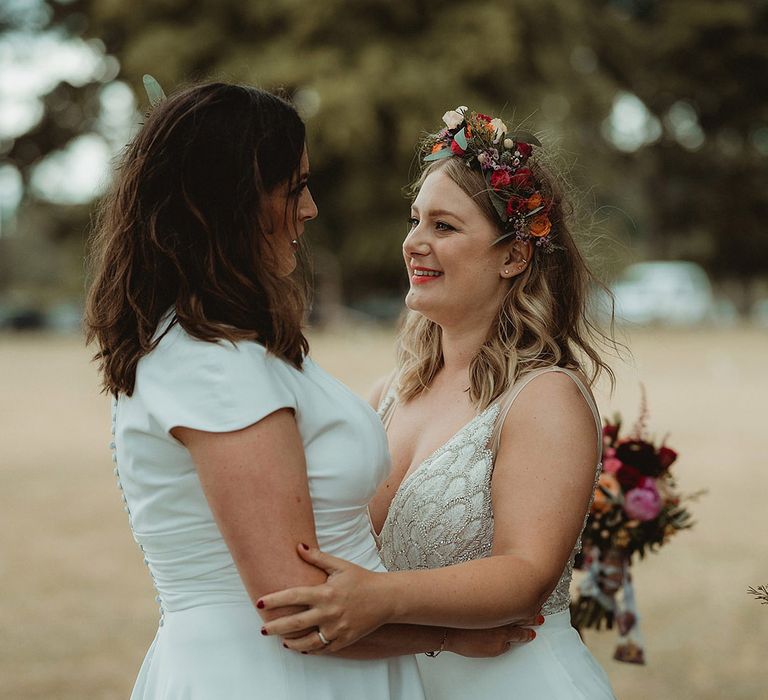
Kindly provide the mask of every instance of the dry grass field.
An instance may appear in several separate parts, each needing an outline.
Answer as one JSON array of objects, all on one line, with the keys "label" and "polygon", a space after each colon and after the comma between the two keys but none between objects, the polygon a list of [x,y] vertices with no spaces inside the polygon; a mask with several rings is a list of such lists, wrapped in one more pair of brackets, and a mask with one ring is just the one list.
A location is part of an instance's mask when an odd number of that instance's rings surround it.
[{"label": "dry grass field", "polygon": [[[6,700],[101,700],[126,698],[157,623],[151,581],[129,532],[110,465],[108,401],[98,394],[96,374],[77,338],[32,335],[0,337],[0,697]],[[672,434],[668,442],[682,454],[676,467],[680,483],[687,490],[709,489],[709,494],[693,506],[698,525],[635,569],[635,578],[649,662],[645,668],[612,662],[613,634],[590,635],[587,640],[607,669],[621,700],[756,700],[768,698],[768,610],[746,594],[746,586],[768,583],[768,537],[764,512],[768,498],[768,429],[766,423],[768,332],[742,328],[687,331],[647,330],[634,332],[628,339],[635,362],[617,365],[619,384],[614,397],[598,394],[604,414],[619,408],[631,422],[637,414],[640,379],[647,385],[653,430]],[[315,334],[312,353],[320,363],[360,392],[392,365],[391,332],[363,330]]]}]

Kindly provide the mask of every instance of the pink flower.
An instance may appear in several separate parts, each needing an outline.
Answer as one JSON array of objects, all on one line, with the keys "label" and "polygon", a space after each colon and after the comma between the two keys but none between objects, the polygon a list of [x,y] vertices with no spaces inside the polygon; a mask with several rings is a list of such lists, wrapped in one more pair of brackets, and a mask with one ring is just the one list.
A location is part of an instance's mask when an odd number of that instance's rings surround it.
[{"label": "pink flower", "polygon": [[622,462],[614,457],[609,457],[603,460],[603,472],[610,474],[615,474],[622,467]]},{"label": "pink flower", "polygon": [[654,485],[650,483],[650,487],[640,487],[632,489],[625,494],[624,509],[629,517],[641,521],[647,521],[655,519],[661,511],[662,507],[662,502],[659,494]]}]

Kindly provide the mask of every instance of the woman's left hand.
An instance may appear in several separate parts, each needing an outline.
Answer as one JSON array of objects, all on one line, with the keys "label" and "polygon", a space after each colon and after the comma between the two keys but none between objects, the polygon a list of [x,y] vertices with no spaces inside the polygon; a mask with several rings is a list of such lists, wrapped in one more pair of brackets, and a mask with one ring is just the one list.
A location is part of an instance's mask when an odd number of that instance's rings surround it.
[{"label": "woman's left hand", "polygon": [[[305,545],[299,545],[298,550],[303,560],[325,571],[328,575],[327,583],[315,586],[290,588],[260,597],[256,606],[264,611],[290,606],[306,606],[307,610],[266,622],[262,630],[262,634],[283,636],[283,645],[292,650],[309,653],[330,653],[338,651],[370,633],[388,621],[389,609],[383,585],[384,575],[363,568]],[[294,638],[288,639],[284,637],[289,634]],[[323,638],[329,642],[325,645]]]}]

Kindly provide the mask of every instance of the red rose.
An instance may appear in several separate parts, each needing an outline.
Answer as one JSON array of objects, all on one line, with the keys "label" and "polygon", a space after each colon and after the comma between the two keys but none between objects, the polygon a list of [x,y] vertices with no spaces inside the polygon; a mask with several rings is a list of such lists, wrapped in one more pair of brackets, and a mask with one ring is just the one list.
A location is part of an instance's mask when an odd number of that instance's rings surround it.
[{"label": "red rose", "polygon": [[623,464],[615,474],[615,476],[621,485],[624,491],[627,491],[637,487],[642,479],[642,475],[639,470],[629,465]]},{"label": "red rose", "polygon": [[506,207],[506,212],[509,217],[513,217],[522,211],[526,210],[526,200],[523,198],[514,195],[508,199]]},{"label": "red rose", "polygon": [[454,138],[451,143],[451,149],[454,154],[459,155],[464,155],[465,151],[464,149],[460,147],[458,143],[457,143]]},{"label": "red rose", "polygon": [[532,152],[532,146],[529,144],[523,142],[519,142],[515,144],[515,150],[521,154],[522,158],[528,158]]},{"label": "red rose", "polygon": [[512,185],[517,189],[525,188],[532,184],[532,173],[530,169],[526,167],[518,169],[510,179]]},{"label": "red rose", "polygon": [[505,170],[500,169],[493,172],[490,182],[493,189],[497,190],[510,186],[511,178],[509,172]]},{"label": "red rose", "polygon": [[608,440],[611,444],[618,438],[619,425],[606,424],[603,429],[603,437]]},{"label": "red rose", "polygon": [[488,116],[484,114],[477,114],[477,118],[486,122],[489,123],[493,120]]},{"label": "red rose", "polygon": [[667,470],[676,460],[679,455],[673,450],[664,446],[659,449],[658,456],[659,462],[663,470]]}]

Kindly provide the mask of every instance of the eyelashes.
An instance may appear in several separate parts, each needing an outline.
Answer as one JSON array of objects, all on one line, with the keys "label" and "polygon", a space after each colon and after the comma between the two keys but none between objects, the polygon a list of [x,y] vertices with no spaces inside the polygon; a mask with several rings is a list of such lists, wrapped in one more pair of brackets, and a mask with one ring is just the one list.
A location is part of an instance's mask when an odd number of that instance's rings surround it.
[{"label": "eyelashes", "polygon": [[[435,229],[439,231],[445,232],[452,231],[456,231],[455,227],[451,226],[451,225],[437,219],[434,224]],[[409,230],[413,230],[420,223],[418,219],[414,217],[409,217],[407,220]]]}]

